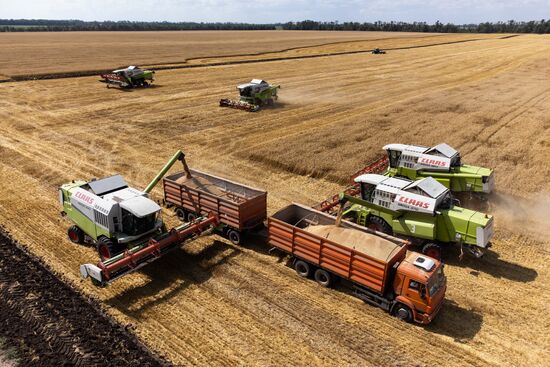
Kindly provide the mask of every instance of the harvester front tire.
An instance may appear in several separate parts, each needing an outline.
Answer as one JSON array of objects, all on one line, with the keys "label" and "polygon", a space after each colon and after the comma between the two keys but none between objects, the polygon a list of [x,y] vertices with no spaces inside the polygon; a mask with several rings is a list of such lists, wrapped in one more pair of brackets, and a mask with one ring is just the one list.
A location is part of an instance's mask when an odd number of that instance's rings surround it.
[{"label": "harvester front tire", "polygon": [[399,319],[406,322],[411,322],[412,320],[412,313],[409,307],[401,303],[398,303],[395,307],[394,311],[394,315]]},{"label": "harvester front tire", "polygon": [[439,260],[441,260],[442,252],[441,246],[437,244],[433,243],[428,243],[423,246],[422,251],[423,254],[432,258]]},{"label": "harvester front tire", "polygon": [[301,277],[306,278],[310,277],[311,273],[311,267],[307,262],[300,260],[299,260],[295,262],[294,267],[297,274]]},{"label": "harvester front tire", "polygon": [[231,229],[227,232],[227,237],[232,243],[236,245],[240,245],[241,243],[241,235],[238,231]]},{"label": "harvester front tire", "polygon": [[331,287],[333,283],[333,276],[327,271],[323,269],[317,269],[314,274],[314,278],[319,285],[326,288]]},{"label": "harvester front tire", "polygon": [[119,246],[114,243],[111,239],[104,237],[102,237],[98,240],[97,245],[97,250],[100,257],[101,261],[103,261],[112,257],[116,255],[120,252],[119,250]]},{"label": "harvester front tire", "polygon": [[380,232],[391,235],[392,234],[392,230],[391,228],[385,220],[377,216],[371,215],[368,219],[367,228]]},{"label": "harvester front tire", "polygon": [[74,225],[70,227],[69,227],[67,232],[69,238],[71,242],[78,244],[82,244],[84,241],[84,233],[78,226]]}]

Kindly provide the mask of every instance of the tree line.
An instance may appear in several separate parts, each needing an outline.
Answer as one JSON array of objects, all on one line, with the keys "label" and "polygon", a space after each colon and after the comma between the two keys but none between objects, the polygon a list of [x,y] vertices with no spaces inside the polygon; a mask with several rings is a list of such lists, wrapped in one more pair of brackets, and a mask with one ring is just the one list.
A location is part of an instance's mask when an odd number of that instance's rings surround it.
[{"label": "tree line", "polygon": [[0,32],[66,31],[168,31],[191,30],[316,30],[339,31],[372,31],[405,32],[461,33],[534,33],[539,34],[550,33],[550,20],[530,21],[484,22],[486,23],[457,25],[450,23],[444,24],[438,21],[433,24],[429,24],[425,22],[384,22],[380,21],[374,22],[323,22],[308,20],[297,22],[276,23],[270,24],[232,23],[160,22],[112,21],[51,20],[0,19]]}]

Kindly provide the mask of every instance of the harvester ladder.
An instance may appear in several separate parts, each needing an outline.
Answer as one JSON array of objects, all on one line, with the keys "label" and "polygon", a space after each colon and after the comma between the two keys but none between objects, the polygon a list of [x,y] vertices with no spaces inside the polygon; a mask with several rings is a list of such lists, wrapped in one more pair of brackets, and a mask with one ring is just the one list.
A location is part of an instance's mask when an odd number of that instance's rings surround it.
[{"label": "harvester ladder", "polygon": [[366,226],[366,225],[368,214],[366,211],[361,210],[360,212],[359,210],[358,216],[357,223],[362,226]]}]

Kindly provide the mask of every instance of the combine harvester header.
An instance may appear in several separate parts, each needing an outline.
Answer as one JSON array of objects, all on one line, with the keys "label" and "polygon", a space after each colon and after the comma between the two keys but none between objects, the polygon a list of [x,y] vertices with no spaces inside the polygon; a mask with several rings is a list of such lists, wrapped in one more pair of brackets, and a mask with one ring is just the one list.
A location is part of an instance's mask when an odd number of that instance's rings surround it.
[{"label": "combine harvester header", "polygon": [[212,215],[207,217],[199,217],[193,222],[184,224],[178,227],[173,229],[169,232],[158,235],[141,244],[139,244],[124,252],[111,258],[103,260],[96,265],[90,264],[84,264],[80,266],[80,272],[83,279],[90,277],[93,283],[100,286],[104,286],[117,279],[139,269],[144,266],[158,259],[171,250],[190,240],[194,239],[208,230],[214,228],[219,224],[218,216]]}]

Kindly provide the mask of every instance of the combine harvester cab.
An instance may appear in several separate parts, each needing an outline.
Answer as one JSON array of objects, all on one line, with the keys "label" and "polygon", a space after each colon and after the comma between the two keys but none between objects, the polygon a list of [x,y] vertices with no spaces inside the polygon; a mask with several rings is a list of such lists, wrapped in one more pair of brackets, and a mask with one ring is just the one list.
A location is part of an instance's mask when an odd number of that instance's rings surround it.
[{"label": "combine harvester cab", "polygon": [[259,111],[262,106],[272,106],[278,98],[277,92],[280,87],[279,85],[271,85],[265,81],[258,79],[252,79],[251,82],[237,86],[239,93],[240,99],[237,101],[229,99],[220,99],[220,107],[226,107],[245,110],[251,112]]},{"label": "combine harvester cab", "polygon": [[488,248],[493,234],[493,216],[456,206],[449,189],[444,186],[433,178],[429,177],[413,182],[407,179],[389,177],[376,174],[365,174],[356,178],[355,182],[360,185],[358,196],[342,194],[341,204],[348,202],[353,204],[344,211],[344,216],[352,218],[359,224],[381,232],[390,233],[410,239],[412,243],[422,248],[422,252],[434,258],[440,258],[442,245],[456,243],[465,248],[476,257],[482,257],[484,249]]},{"label": "combine harvester cab", "polygon": [[491,193],[494,188],[494,174],[491,169],[463,164],[461,162],[460,153],[448,145],[443,143],[431,148],[420,146],[397,144],[390,144],[383,147],[387,153],[389,162],[389,166],[386,175],[394,177],[404,177],[415,180],[427,177],[432,177],[449,189],[454,192],[465,192],[487,194]]},{"label": "combine harvester cab", "polygon": [[270,245],[292,256],[294,267],[298,275],[305,278],[312,277],[323,287],[328,287],[340,277],[350,282],[355,296],[366,302],[381,308],[403,320],[427,324],[435,318],[443,303],[446,290],[446,278],[443,272],[443,264],[439,261],[417,253],[407,251],[408,242],[346,221],[341,221],[329,215],[298,204],[292,204],[276,213],[268,219],[268,240]]},{"label": "combine harvester cab", "polygon": [[129,66],[128,68],[115,70],[110,73],[100,75],[101,79],[99,81],[107,84],[107,87],[114,86],[122,88],[147,87],[154,81],[154,71],[142,69],[136,66]]}]

